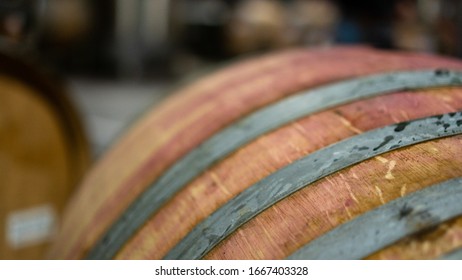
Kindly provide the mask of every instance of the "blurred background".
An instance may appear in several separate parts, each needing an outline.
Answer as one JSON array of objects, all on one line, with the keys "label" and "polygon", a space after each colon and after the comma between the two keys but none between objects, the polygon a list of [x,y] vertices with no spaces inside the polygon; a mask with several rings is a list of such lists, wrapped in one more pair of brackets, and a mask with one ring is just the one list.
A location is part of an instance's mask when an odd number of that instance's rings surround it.
[{"label": "blurred background", "polygon": [[297,46],[328,46],[334,44],[365,44],[384,49],[397,49],[444,54],[458,57],[462,56],[462,45],[460,41],[462,30],[461,0],[280,0],[130,0],[0,0],[0,31],[2,40],[28,49],[41,59],[42,63],[60,74],[69,85],[71,94],[81,113],[90,138],[92,150],[95,157],[101,154],[116,135],[151,104],[164,97],[170,86],[179,80],[206,72],[231,59],[255,53]]}]

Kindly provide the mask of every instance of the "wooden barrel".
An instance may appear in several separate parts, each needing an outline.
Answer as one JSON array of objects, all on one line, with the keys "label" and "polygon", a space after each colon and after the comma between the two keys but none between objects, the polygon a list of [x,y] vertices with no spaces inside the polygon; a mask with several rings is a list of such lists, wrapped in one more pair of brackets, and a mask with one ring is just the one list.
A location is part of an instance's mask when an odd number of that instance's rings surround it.
[{"label": "wooden barrel", "polygon": [[1,224],[0,239],[0,259],[43,259],[49,244],[55,235],[62,210],[66,204],[71,192],[77,184],[89,162],[89,152],[79,120],[61,85],[52,76],[32,65],[30,60],[25,62],[16,51],[7,50],[4,46],[0,52],[0,218]]},{"label": "wooden barrel", "polygon": [[86,177],[67,209],[63,226],[49,256],[58,259],[197,259],[370,258],[427,258],[452,257],[462,245],[461,206],[457,201],[462,193],[462,159],[459,155],[462,151],[462,63],[457,60],[429,55],[382,51],[361,47],[339,47],[330,49],[298,49],[266,55],[232,65],[184,88],[145,115],[102,159]]}]

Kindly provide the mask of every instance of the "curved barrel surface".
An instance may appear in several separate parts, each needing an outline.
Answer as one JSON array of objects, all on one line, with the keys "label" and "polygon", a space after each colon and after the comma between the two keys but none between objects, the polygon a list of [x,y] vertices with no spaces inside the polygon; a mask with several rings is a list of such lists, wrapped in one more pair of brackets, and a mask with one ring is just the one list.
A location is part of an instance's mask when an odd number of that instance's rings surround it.
[{"label": "curved barrel surface", "polygon": [[[462,176],[461,161],[456,155],[461,151],[462,108],[462,61],[428,55],[381,51],[360,47],[339,47],[330,49],[299,49],[272,54],[237,63],[186,87],[146,114],[105,156],[87,176],[67,210],[63,227],[50,253],[51,258],[129,259],[196,258],[241,259],[276,259],[287,258],[330,231],[394,200]],[[443,242],[434,242],[442,254],[455,250],[459,245],[448,246]],[[393,239],[396,244],[386,243],[380,249],[387,250],[401,242]],[[455,214],[439,222],[445,223],[458,218]],[[434,258],[439,256],[420,254],[414,258]],[[418,232],[408,231],[405,239]],[[409,254],[399,253],[409,259]]]}]

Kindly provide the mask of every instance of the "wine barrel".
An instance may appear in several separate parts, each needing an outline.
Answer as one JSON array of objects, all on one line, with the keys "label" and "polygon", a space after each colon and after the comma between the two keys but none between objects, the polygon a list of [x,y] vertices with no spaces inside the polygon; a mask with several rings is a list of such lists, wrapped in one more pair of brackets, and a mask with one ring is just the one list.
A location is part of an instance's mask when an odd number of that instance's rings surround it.
[{"label": "wine barrel", "polygon": [[55,235],[62,211],[71,193],[83,174],[89,163],[89,151],[79,119],[70,102],[66,97],[66,92],[53,76],[34,63],[32,59],[24,59],[25,53],[20,53],[2,45],[0,52],[0,218],[2,226],[0,233],[0,259],[43,259],[50,243]]},{"label": "wine barrel", "polygon": [[148,113],[127,132],[88,174],[66,210],[63,226],[49,254],[51,259],[201,259],[366,258],[423,258],[454,257],[462,245],[461,206],[457,201],[461,195],[462,158],[458,156],[462,151],[462,62],[432,55],[382,51],[363,47],[337,47],[328,49],[296,49],[269,54],[237,63],[185,87]]}]

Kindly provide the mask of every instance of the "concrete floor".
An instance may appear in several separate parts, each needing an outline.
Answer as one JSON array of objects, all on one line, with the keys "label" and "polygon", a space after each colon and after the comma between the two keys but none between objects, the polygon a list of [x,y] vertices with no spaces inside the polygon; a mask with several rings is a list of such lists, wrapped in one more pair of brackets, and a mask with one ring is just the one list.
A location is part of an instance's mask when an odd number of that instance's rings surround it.
[{"label": "concrete floor", "polygon": [[102,155],[115,139],[120,135],[142,114],[151,107],[156,104],[166,96],[168,86],[165,84],[150,82],[121,82],[75,79],[71,79],[69,83],[69,89],[73,100],[82,118],[92,149],[93,155],[95,159]]}]

